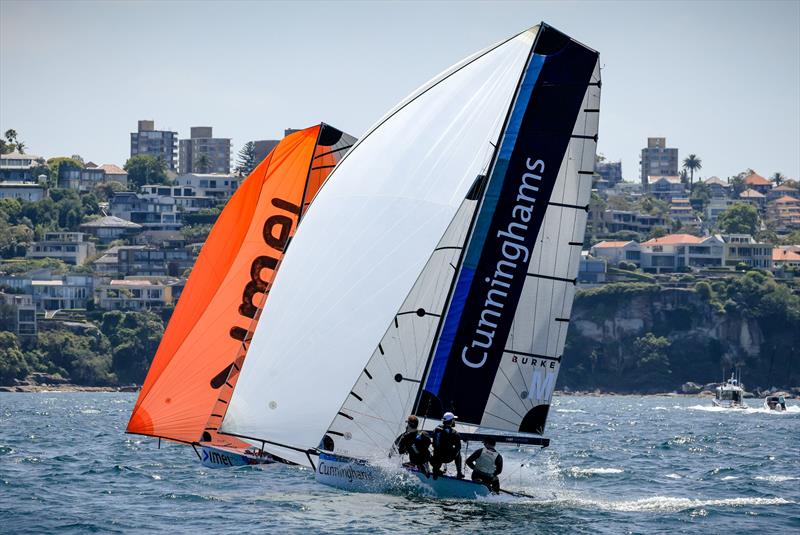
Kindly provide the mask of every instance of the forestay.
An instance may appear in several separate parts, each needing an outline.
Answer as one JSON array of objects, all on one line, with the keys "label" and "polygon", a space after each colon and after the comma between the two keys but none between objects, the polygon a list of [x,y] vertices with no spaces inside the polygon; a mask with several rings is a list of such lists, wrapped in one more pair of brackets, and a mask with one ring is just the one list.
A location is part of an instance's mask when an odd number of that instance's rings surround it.
[{"label": "forestay", "polygon": [[390,113],[352,149],[317,195],[288,251],[256,332],[222,427],[223,432],[272,442],[268,449],[289,460],[309,464],[305,454],[273,445],[284,444],[303,449],[316,447],[456,213],[470,187],[490,159],[536,32],[535,28],[479,54],[434,79]]}]

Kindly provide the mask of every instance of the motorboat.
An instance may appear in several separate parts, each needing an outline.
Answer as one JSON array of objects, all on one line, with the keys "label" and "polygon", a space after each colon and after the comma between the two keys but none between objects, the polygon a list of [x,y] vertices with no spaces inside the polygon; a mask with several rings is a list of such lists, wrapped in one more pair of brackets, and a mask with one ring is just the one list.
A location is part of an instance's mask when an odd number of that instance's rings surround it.
[{"label": "motorboat", "polygon": [[731,408],[747,408],[744,398],[745,391],[743,386],[740,381],[740,378],[737,379],[736,374],[732,372],[731,377],[725,382],[716,388],[715,396],[712,400],[714,407]]},{"label": "motorboat", "polygon": [[785,400],[784,396],[767,395],[764,400],[764,408],[770,410],[779,411],[786,411],[787,409]]}]

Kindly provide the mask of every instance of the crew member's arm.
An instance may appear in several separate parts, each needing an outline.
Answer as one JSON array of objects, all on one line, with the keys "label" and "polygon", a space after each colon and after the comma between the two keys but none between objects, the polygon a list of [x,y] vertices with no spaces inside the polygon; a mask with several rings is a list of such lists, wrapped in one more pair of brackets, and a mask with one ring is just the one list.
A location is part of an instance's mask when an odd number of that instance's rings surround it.
[{"label": "crew member's arm", "polygon": [[466,465],[471,468],[470,469],[474,470],[475,468],[475,463],[480,455],[483,449],[479,449],[475,451],[466,459]]},{"label": "crew member's arm", "polygon": [[503,465],[503,460],[502,455],[498,454],[495,460],[495,470],[494,475],[497,476],[502,473]]}]

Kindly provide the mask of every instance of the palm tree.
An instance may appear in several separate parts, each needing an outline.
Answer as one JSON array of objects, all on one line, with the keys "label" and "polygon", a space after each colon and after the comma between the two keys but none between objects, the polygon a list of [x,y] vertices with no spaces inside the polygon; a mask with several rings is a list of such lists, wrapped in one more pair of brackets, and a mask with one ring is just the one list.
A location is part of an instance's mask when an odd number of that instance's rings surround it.
[{"label": "palm tree", "polygon": [[20,154],[25,154],[25,152],[24,152],[26,147],[25,143],[21,141],[17,141],[16,146],[16,151]]},{"label": "palm tree", "polygon": [[194,165],[198,167],[199,172],[204,173],[208,173],[208,169],[211,164],[210,158],[206,154],[202,154],[195,160]]},{"label": "palm tree", "polygon": [[683,162],[683,168],[689,171],[690,175],[690,186],[693,182],[693,177],[694,171],[702,169],[702,163],[701,159],[694,154],[690,154]]},{"label": "palm tree", "polygon": [[783,174],[779,172],[775,172],[772,176],[771,178],[773,182],[774,182],[776,186],[780,186],[786,179],[786,178]]},{"label": "palm tree", "polygon": [[10,129],[6,131],[4,135],[6,139],[7,139],[9,143],[14,143],[17,137],[17,133],[14,129]]}]

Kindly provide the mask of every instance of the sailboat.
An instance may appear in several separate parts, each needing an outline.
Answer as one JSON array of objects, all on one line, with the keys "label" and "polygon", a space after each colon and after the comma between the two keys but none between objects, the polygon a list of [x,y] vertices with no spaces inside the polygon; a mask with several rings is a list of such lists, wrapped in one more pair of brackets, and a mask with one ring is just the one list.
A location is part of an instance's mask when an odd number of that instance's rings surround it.
[{"label": "sailboat", "polygon": [[239,439],[218,435],[217,430],[228,403],[272,283],[288,244],[305,210],[334,167],[356,140],[330,125],[322,123],[293,133],[283,139],[243,182],[221,213],[200,253],[164,334],[132,412],[127,432],[162,438],[191,445],[204,465],[216,467],[273,462],[276,458]]},{"label": "sailboat", "polygon": [[[458,429],[463,440],[494,438],[496,442],[548,446],[544,431],[567,331],[588,210],[599,120],[600,74],[598,53],[543,23],[465,59],[420,88],[377,123],[342,160],[316,198],[286,255],[219,432],[257,444],[271,454],[314,469],[318,482],[351,490],[384,491],[393,484],[392,473],[405,470],[391,452],[409,414],[417,415],[427,430],[448,410],[459,415]],[[490,492],[484,485],[445,476],[434,480],[409,470],[424,491],[439,496],[473,497]],[[322,273],[310,267],[324,260],[328,268]]]}]

